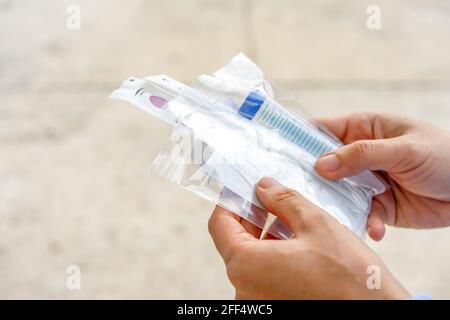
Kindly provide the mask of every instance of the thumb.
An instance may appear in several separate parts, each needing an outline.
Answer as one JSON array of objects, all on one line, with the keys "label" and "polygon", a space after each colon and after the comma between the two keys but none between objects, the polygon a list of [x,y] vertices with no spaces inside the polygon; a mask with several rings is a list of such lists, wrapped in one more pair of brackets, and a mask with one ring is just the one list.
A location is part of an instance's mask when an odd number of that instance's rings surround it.
[{"label": "thumb", "polygon": [[391,139],[369,140],[360,140],[344,146],[330,153],[326,154],[316,162],[316,169],[319,174],[328,179],[338,179],[358,174],[366,169],[371,170],[375,170],[392,171],[398,165],[400,160],[405,157],[402,154],[403,145],[399,142],[399,138],[393,138]]},{"label": "thumb", "polygon": [[269,177],[264,177],[259,182],[256,188],[256,193],[259,199],[266,209],[266,210],[280,218],[289,228],[295,235],[297,235],[305,231],[310,225],[314,219],[310,217],[321,216],[321,209],[317,207],[294,190],[281,185],[277,180]]}]

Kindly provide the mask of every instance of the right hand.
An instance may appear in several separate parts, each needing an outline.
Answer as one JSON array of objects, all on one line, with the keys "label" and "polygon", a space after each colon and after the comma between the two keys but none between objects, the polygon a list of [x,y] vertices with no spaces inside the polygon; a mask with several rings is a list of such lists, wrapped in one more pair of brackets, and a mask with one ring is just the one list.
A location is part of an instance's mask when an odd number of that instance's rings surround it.
[{"label": "right hand", "polygon": [[363,113],[346,116],[334,119],[324,119],[318,120],[347,145],[323,156],[316,162],[316,169],[319,174],[328,179],[338,179],[355,175],[365,170],[383,171],[385,177],[391,186],[390,190],[375,197],[369,217],[367,230],[373,240],[381,240],[385,232],[385,224],[410,228],[432,228],[450,226],[450,132],[422,122],[416,121],[396,115]]}]

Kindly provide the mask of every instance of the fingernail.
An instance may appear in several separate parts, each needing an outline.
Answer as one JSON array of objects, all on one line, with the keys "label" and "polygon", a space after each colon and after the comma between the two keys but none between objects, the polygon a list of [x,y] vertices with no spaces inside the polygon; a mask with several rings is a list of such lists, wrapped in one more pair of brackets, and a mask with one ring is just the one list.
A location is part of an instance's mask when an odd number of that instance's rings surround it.
[{"label": "fingernail", "polygon": [[333,172],[339,169],[341,165],[341,161],[339,159],[335,154],[331,154],[325,156],[321,158],[317,161],[317,166],[321,168],[321,169],[329,172]]},{"label": "fingernail", "polygon": [[267,189],[277,185],[279,185],[279,183],[276,179],[269,177],[264,177],[259,181],[258,186],[264,189]]}]

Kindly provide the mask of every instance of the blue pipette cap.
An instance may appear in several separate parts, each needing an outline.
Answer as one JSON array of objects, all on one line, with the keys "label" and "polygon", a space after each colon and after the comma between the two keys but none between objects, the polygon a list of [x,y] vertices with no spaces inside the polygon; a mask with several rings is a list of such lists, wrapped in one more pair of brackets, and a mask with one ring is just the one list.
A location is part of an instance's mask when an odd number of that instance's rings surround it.
[{"label": "blue pipette cap", "polygon": [[250,120],[252,120],[255,115],[258,111],[265,100],[265,96],[259,92],[257,91],[251,91],[248,95],[243,103],[239,109],[239,114]]}]

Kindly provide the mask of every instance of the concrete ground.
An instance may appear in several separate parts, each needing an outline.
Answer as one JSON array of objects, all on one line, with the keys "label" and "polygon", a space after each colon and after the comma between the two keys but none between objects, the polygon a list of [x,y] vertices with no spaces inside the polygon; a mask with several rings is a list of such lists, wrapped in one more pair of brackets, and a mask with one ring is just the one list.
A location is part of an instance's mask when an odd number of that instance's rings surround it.
[{"label": "concrete ground", "polygon": [[[207,233],[207,221],[212,205],[192,194],[149,173],[148,168],[164,144],[170,128],[129,105],[108,98],[109,93],[128,77],[164,73],[189,84],[200,73],[211,73],[241,51],[253,58],[274,81],[292,91],[312,116],[334,115],[363,110],[401,112],[450,129],[450,2],[443,0],[375,0],[381,9],[382,29],[368,30],[366,8],[375,1],[357,0],[304,0],[256,1],[246,0],[102,1],[0,0],[0,298],[233,298],[233,291],[226,278],[224,267]],[[368,242],[411,292],[431,295],[436,298],[450,298],[450,228],[430,231],[389,229],[382,243]],[[81,8],[81,30],[68,30],[66,8],[73,3]],[[66,268],[77,264],[81,269],[81,290],[68,290]]]}]

